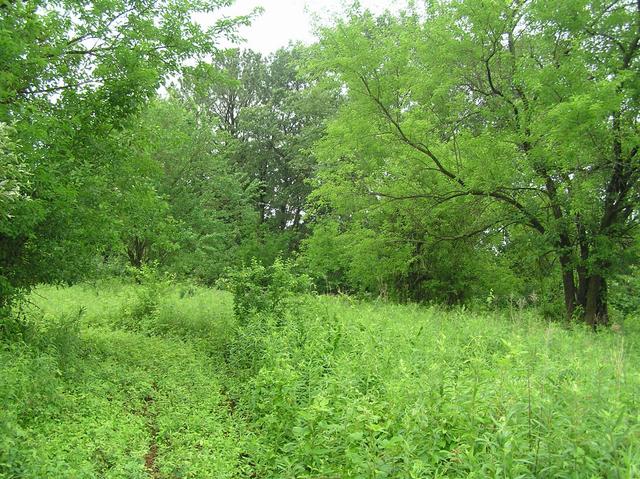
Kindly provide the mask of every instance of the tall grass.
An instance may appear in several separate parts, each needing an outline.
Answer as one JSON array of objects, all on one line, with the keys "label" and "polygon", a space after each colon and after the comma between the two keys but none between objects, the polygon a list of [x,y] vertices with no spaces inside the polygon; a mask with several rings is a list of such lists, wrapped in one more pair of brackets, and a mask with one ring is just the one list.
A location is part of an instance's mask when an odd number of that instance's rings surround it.
[{"label": "tall grass", "polygon": [[275,308],[246,312],[241,321],[234,317],[231,294],[187,285],[126,284],[110,282],[69,288],[41,287],[34,293],[20,336],[0,341],[0,478],[83,477],[128,478],[158,477],[231,478],[404,478],[469,477],[628,478],[640,476],[640,336],[632,320],[620,331],[597,332],[542,321],[532,312],[524,310],[515,315],[357,302],[342,298],[290,295]]},{"label": "tall grass", "polygon": [[[516,322],[462,311],[451,312],[413,307],[347,303],[328,298],[316,298],[290,313],[282,327],[269,318],[257,317],[233,346],[238,359],[231,366],[244,365],[246,370],[237,372],[236,393],[252,426],[263,439],[254,453],[261,477],[552,477],[636,477],[640,472],[639,369],[638,338],[607,332],[597,334],[580,327],[570,329],[524,314]],[[259,353],[242,350],[252,339]]]},{"label": "tall grass", "polygon": [[[117,478],[128,479],[156,477],[176,478],[233,477],[242,469],[239,446],[242,435],[229,419],[215,360],[203,351],[197,337],[211,350],[218,340],[219,326],[209,314],[213,308],[220,317],[232,306],[230,300],[223,305],[214,301],[218,294],[200,290],[182,298],[179,288],[160,298],[160,314],[155,319],[154,330],[136,331],[134,325],[123,329],[122,314],[139,298],[141,286],[111,284],[99,286],[82,285],[71,288],[40,287],[32,297],[23,335],[0,341],[0,478],[24,479],[59,478]],[[153,445],[157,456],[149,460]],[[182,338],[188,334],[194,339],[187,341]]]}]

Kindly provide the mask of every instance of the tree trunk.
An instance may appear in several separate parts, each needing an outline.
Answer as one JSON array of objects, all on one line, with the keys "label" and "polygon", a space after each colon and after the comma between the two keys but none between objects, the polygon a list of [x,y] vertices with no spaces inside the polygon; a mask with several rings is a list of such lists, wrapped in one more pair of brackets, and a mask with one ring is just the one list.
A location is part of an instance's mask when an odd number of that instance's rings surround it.
[{"label": "tree trunk", "polygon": [[573,321],[576,307],[576,297],[577,291],[575,281],[574,269],[572,265],[571,258],[567,253],[568,241],[565,235],[561,235],[560,246],[566,250],[559,254],[559,261],[561,266],[563,286],[565,309],[568,321]]},{"label": "tree trunk", "polygon": [[577,301],[577,305],[581,306],[583,313],[586,309],[586,303],[588,284],[588,271],[587,264],[590,251],[587,239],[587,233],[579,214],[576,216],[576,224],[578,235],[578,242],[580,253],[580,261],[577,267],[578,280]]},{"label": "tree trunk", "polygon": [[140,269],[147,258],[147,251],[148,241],[135,237],[131,239],[129,244],[127,248],[127,253],[131,266]]},{"label": "tree trunk", "polygon": [[567,314],[567,320],[571,321],[574,317],[576,306],[576,289],[575,285],[574,272],[572,269],[566,268],[563,265],[563,270],[562,275],[565,306],[566,316]]},{"label": "tree trunk", "polygon": [[609,324],[608,312],[606,280],[600,275],[595,275],[590,277],[587,285],[586,304],[584,316],[584,321],[595,329],[598,326],[605,326]]}]

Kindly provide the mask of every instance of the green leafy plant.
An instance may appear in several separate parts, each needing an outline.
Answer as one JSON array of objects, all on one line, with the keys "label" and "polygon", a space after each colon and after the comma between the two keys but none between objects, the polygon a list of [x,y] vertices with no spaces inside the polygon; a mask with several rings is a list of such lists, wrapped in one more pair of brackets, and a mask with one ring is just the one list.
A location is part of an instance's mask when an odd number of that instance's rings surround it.
[{"label": "green leafy plant", "polygon": [[640,314],[640,268],[634,266],[628,274],[618,277],[612,286],[612,292],[610,299],[612,306],[625,316],[631,316]]},{"label": "green leafy plant", "polygon": [[295,264],[291,261],[277,259],[271,266],[264,266],[254,259],[246,268],[228,271],[226,277],[218,284],[233,293],[234,301],[234,313],[240,324],[246,323],[247,318],[253,315],[261,313],[276,315],[281,315],[287,307],[289,302],[298,295],[312,292],[312,284],[310,278],[304,274],[300,275],[295,273]]},{"label": "green leafy plant", "polygon": [[140,268],[129,268],[130,274],[136,285],[123,308],[120,318],[115,321],[117,326],[133,331],[141,331],[152,332],[159,318],[161,298],[174,283],[174,276],[159,271],[156,265],[143,264]]}]

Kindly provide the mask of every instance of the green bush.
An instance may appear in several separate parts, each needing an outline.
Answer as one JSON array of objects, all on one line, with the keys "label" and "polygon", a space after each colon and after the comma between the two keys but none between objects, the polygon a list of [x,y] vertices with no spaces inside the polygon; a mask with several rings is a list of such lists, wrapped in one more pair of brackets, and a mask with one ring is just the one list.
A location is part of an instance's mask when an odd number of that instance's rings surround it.
[{"label": "green bush", "polygon": [[272,314],[277,316],[282,314],[290,301],[298,295],[312,292],[312,284],[310,278],[305,275],[296,275],[294,271],[295,265],[290,261],[285,261],[278,259],[270,266],[264,266],[254,259],[249,266],[236,270],[228,271],[226,277],[218,284],[233,293],[234,301],[234,313],[239,324],[246,324],[248,317],[262,313]]},{"label": "green bush", "polygon": [[633,267],[628,274],[617,277],[611,286],[610,303],[613,307],[624,316],[640,315],[640,267]]},{"label": "green bush", "polygon": [[131,331],[138,331],[151,332],[157,322],[160,312],[160,303],[161,299],[169,290],[174,283],[174,278],[170,275],[161,272],[153,265],[144,265],[140,268],[131,268],[130,271],[136,285],[123,308],[120,316],[115,322],[116,326]]}]

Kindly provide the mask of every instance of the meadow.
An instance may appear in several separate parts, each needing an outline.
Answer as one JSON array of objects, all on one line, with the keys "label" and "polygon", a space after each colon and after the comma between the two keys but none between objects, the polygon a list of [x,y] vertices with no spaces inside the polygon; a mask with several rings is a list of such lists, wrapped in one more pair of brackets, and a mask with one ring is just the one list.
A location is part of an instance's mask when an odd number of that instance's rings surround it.
[{"label": "meadow", "polygon": [[637,320],[630,319],[619,328],[593,332],[584,326],[547,322],[530,310],[472,312],[468,310],[356,301],[347,297],[290,294],[262,309],[242,313],[229,292],[170,282],[128,283],[118,280],[64,287],[40,286],[30,295],[28,304],[3,326],[0,356],[0,478],[415,478],[456,477],[631,478],[640,476],[640,333]]},{"label": "meadow", "polygon": [[[585,478],[640,478],[640,0],[318,0],[311,2],[272,0],[0,0],[0,479],[278,479]],[[302,3],[306,3],[308,34],[303,34]]]}]

